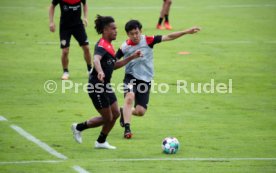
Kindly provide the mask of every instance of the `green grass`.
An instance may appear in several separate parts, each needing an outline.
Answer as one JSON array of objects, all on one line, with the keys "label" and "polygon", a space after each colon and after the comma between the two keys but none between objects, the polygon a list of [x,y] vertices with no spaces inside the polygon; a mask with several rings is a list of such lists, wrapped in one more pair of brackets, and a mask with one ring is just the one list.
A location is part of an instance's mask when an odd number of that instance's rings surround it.
[{"label": "green grass", "polygon": [[[87,130],[83,134],[83,145],[78,145],[73,141],[70,126],[74,122],[81,122],[97,114],[87,94],[83,92],[77,94],[72,90],[61,94],[61,77],[60,51],[58,43],[58,32],[51,34],[48,28],[48,6],[50,2],[45,0],[16,1],[2,0],[0,11],[0,114],[10,121],[0,123],[0,172],[18,172],[22,173],[37,172],[75,172],[71,166],[78,165],[90,172],[125,172],[129,173],[160,172],[183,172],[238,173],[276,172],[276,161],[127,161],[105,161],[110,159],[173,158],[276,158],[276,86],[276,52],[275,48],[276,34],[276,3],[272,0],[259,1],[255,0],[216,1],[212,0],[200,1],[192,1],[174,0],[170,14],[171,23],[175,31],[196,25],[202,27],[202,31],[198,34],[158,45],[154,48],[155,58],[155,83],[169,83],[170,90],[167,94],[151,94],[148,112],[143,118],[133,117],[132,127],[134,138],[127,141],[122,138],[123,129],[117,123],[108,138],[109,142],[119,148],[114,151],[92,149],[93,144],[100,132],[100,128]],[[167,31],[158,31],[155,28],[162,0],[149,1],[145,0],[137,1],[110,0],[108,1],[89,1],[89,18],[90,24],[87,31],[91,44],[91,51],[99,37],[93,28],[93,21],[96,14],[113,15],[118,26],[118,36],[114,44],[117,49],[126,38],[123,25],[130,19],[139,19],[143,24],[143,32],[149,35],[170,33]],[[188,94],[176,92],[176,80],[183,80],[198,83],[210,82],[211,78],[218,82],[228,83],[228,79],[233,79],[233,94]],[[69,158],[61,163],[1,164],[3,162],[53,160],[59,160],[24,138],[9,127],[14,123]],[[81,50],[73,38],[70,53],[70,69],[72,82],[85,84],[87,80],[86,67]],[[161,154],[161,140],[168,136],[176,136],[182,145],[179,151],[176,155]],[[58,85],[58,91],[50,95],[44,91],[43,86],[46,80],[55,80]],[[123,80],[124,70],[120,69],[114,73],[112,81],[117,84]],[[117,92],[118,102],[122,105],[124,96]],[[55,19],[57,26],[59,18],[59,8],[57,8]],[[43,45],[38,42],[57,42],[57,44]],[[191,55],[178,55],[182,51],[189,51]],[[4,42],[15,42],[15,44],[4,44]],[[143,10],[147,3],[150,8]],[[236,41],[246,41],[241,43]]]}]

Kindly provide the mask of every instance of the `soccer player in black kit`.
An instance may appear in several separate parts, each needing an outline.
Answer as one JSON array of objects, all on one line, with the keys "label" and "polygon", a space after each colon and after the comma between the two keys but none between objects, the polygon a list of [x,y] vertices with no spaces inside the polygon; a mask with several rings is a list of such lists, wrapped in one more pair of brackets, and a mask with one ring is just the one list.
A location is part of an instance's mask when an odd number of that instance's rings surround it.
[{"label": "soccer player in black kit", "polygon": [[[61,58],[63,70],[63,74],[61,78],[63,80],[69,80],[69,74],[68,67],[69,61],[68,57],[71,38],[72,34],[82,48],[84,53],[84,57],[87,64],[88,73],[91,69],[91,56],[89,48],[89,44],[86,32],[84,26],[87,26],[88,22],[87,18],[88,12],[88,8],[86,0],[53,0],[49,8],[49,18],[50,22],[49,26],[51,32],[55,32],[54,14],[56,5],[60,4],[60,9],[61,11],[59,32],[60,38],[60,46],[62,50],[62,54]],[[81,18],[81,4],[83,4],[84,17],[82,22]]]},{"label": "soccer player in black kit", "polygon": [[132,54],[126,59],[116,62],[115,51],[111,42],[116,39],[117,34],[117,30],[115,22],[113,18],[109,16],[102,16],[98,15],[95,21],[95,28],[98,34],[102,34],[102,38],[99,40],[95,46],[94,53],[94,67],[89,79],[88,93],[95,107],[101,116],[94,117],[82,123],[77,124],[77,123],[72,124],[71,129],[72,130],[74,139],[79,143],[82,143],[81,132],[86,129],[91,128],[102,126],[101,132],[95,144],[95,148],[115,149],[117,148],[109,144],[106,140],[107,136],[113,127],[117,119],[120,115],[120,113],[117,102],[117,99],[113,90],[111,89],[110,82],[114,68],[119,68],[126,64],[132,60],[141,56],[141,51],[138,50]]}]

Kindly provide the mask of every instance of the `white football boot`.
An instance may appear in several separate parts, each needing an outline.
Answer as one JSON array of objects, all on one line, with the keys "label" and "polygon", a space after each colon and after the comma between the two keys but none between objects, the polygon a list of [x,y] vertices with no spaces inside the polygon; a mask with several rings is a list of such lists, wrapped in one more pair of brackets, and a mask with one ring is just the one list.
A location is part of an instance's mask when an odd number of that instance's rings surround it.
[{"label": "white football boot", "polygon": [[76,129],[77,123],[73,123],[71,127],[72,133],[73,131],[73,136],[76,142],[81,143],[82,143],[81,131],[80,131]]},{"label": "white football boot", "polygon": [[111,146],[107,141],[103,143],[99,143],[98,141],[95,141],[95,148],[100,149],[116,149],[116,147],[115,146]]}]

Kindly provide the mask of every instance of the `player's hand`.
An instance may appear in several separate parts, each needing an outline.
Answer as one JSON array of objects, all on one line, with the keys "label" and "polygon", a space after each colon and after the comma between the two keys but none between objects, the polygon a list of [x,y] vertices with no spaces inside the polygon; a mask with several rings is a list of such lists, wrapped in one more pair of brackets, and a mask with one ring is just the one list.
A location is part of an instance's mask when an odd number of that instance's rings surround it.
[{"label": "player's hand", "polygon": [[193,27],[191,28],[186,30],[185,32],[188,34],[193,34],[199,32],[201,29],[198,27]]},{"label": "player's hand", "polygon": [[99,72],[97,76],[100,81],[103,82],[104,82],[105,75],[104,72]]},{"label": "player's hand", "polygon": [[51,32],[55,32],[55,23],[53,22],[51,22],[49,26]]},{"label": "player's hand", "polygon": [[83,23],[86,28],[88,25],[88,19],[87,18],[83,18]]},{"label": "player's hand", "polygon": [[132,55],[133,59],[140,58],[138,57],[143,57],[143,55],[141,51],[139,50],[135,51]]}]

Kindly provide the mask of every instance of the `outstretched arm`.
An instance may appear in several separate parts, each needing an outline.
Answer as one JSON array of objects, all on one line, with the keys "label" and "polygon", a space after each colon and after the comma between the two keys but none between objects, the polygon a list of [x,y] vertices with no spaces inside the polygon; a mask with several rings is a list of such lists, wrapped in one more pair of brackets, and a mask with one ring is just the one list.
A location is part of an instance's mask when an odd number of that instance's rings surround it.
[{"label": "outstretched arm", "polygon": [[128,63],[132,60],[138,58],[138,57],[142,57],[143,56],[140,50],[137,50],[137,51],[133,53],[133,54],[126,58],[122,60],[116,62],[114,68],[114,70],[118,69],[122,67]]},{"label": "outstretched arm", "polygon": [[192,28],[182,31],[174,32],[167,35],[162,36],[162,41],[170,41],[178,38],[184,35],[188,34],[192,34],[196,33],[200,31],[200,28],[196,27],[192,27]]},{"label": "outstretched arm", "polygon": [[52,3],[49,8],[49,27],[51,32],[55,32],[55,28],[54,17],[55,7]]}]

